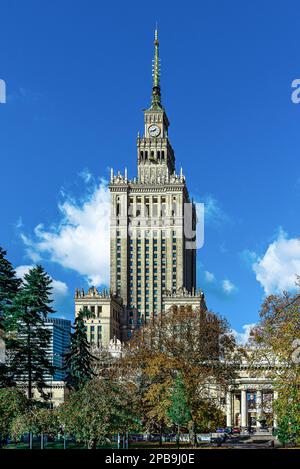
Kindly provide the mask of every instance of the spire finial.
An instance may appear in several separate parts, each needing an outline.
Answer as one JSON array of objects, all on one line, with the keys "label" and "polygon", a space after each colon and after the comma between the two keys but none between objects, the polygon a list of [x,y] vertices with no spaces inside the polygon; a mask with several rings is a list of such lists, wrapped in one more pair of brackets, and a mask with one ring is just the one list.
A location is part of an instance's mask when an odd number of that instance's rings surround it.
[{"label": "spire finial", "polygon": [[153,77],[152,98],[152,106],[156,106],[161,107],[161,102],[160,81],[160,69],[159,48],[158,31],[157,22],[156,25],[154,37],[154,47],[155,47],[153,63],[153,74],[152,72]]}]

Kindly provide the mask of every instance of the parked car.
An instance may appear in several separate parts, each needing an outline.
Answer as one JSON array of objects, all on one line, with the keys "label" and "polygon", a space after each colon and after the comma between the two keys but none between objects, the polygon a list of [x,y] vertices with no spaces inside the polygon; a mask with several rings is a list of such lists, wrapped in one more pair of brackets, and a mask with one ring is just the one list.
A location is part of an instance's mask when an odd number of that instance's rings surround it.
[{"label": "parked car", "polygon": [[232,427],[226,427],[224,431],[225,431],[226,434],[232,434],[233,432],[233,431]]},{"label": "parked car", "polygon": [[240,434],[241,433],[241,429],[238,427],[233,427],[232,430],[232,434]]}]

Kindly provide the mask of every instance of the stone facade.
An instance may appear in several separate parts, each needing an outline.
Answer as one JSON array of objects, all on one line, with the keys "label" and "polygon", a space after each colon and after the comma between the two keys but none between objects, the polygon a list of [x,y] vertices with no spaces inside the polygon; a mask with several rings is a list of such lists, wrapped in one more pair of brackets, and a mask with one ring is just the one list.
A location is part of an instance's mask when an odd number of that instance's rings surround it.
[{"label": "stone facade", "polygon": [[[44,400],[44,399],[34,384],[32,391],[33,399],[46,403],[49,408],[53,408],[58,406],[64,402],[67,392],[68,392],[64,381],[59,381],[51,380],[46,382],[47,387],[43,389],[44,393],[48,396],[48,400]],[[22,383],[18,383],[18,386],[23,392],[27,394],[27,386]]]},{"label": "stone facade", "polygon": [[257,430],[261,429],[262,423],[265,419],[267,426],[276,428],[277,424],[276,416],[273,411],[273,403],[277,396],[277,392],[273,390],[274,385],[273,381],[268,377],[269,371],[268,365],[259,367],[257,373],[252,367],[251,372],[247,363],[243,363],[239,368],[238,376],[226,392],[226,425],[229,427],[240,427],[244,430],[250,426],[256,428]]},{"label": "stone facade", "polygon": [[92,287],[86,292],[76,289],[75,294],[75,315],[77,316],[80,310],[88,310],[92,313],[92,317],[85,320],[87,331],[87,337],[89,342],[93,345],[107,347],[112,339],[116,338],[123,341],[126,337],[127,329],[126,318],[122,299],[116,295],[112,295],[109,291],[104,289],[101,293],[94,287]]},{"label": "stone facade", "polygon": [[174,304],[192,304],[195,309],[205,300],[202,293],[195,294],[196,282],[196,208],[190,198],[182,168],[176,174],[175,155],[168,136],[169,121],[161,100],[159,78],[158,37],[156,32],[155,42],[154,70],[151,107],[144,111],[144,134],[137,137],[137,176],[129,180],[126,168],[124,174],[112,170],[109,187],[111,194],[110,244],[110,294],[99,293],[93,288],[86,294],[77,290],[75,296],[75,314],[82,308],[87,308],[93,312],[95,318],[86,320],[88,339],[96,345],[106,345],[115,337],[123,341],[130,337],[133,330],[169,308]]}]

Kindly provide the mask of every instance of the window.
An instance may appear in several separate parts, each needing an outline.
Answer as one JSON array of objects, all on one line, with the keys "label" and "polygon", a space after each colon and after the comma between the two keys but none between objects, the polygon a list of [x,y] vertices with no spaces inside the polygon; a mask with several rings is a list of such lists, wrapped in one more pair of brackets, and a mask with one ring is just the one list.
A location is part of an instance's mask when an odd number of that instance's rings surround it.
[{"label": "window", "polygon": [[102,312],[102,306],[98,306],[98,318]]}]

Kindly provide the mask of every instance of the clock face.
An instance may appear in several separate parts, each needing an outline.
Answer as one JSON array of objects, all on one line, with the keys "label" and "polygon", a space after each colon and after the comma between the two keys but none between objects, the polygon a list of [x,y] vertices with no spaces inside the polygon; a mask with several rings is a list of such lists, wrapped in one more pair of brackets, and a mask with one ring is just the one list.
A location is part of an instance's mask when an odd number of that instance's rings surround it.
[{"label": "clock face", "polygon": [[156,125],[151,125],[148,130],[149,131],[149,135],[152,137],[157,137],[160,133],[160,128]]}]

